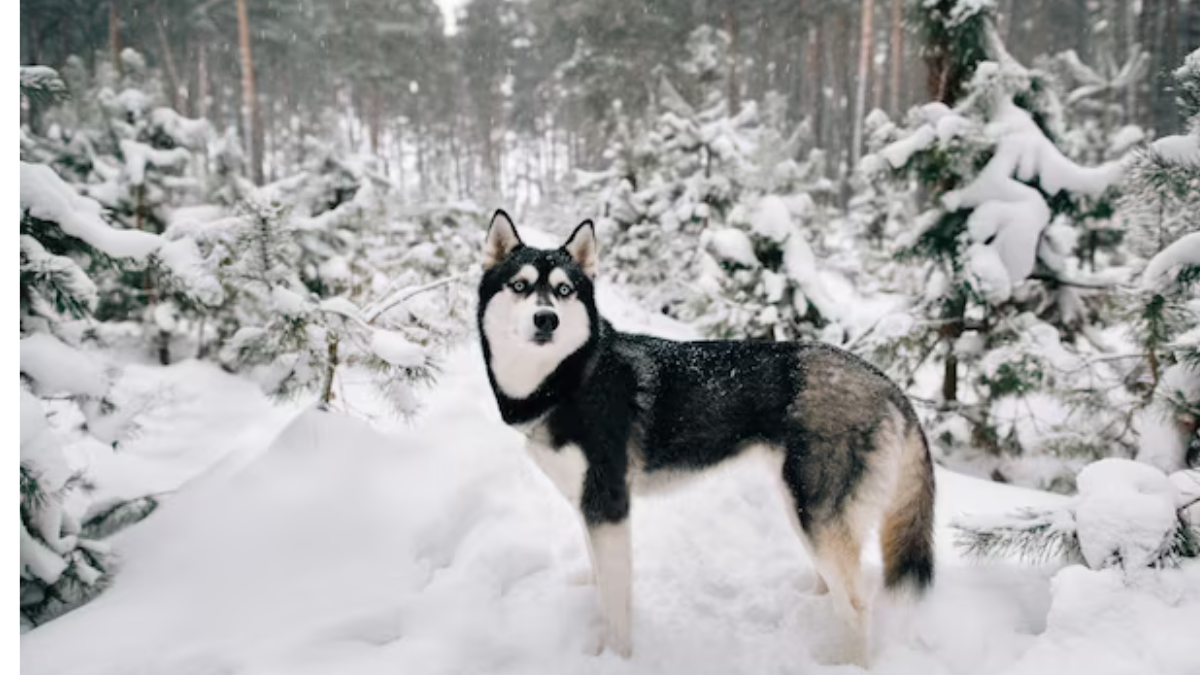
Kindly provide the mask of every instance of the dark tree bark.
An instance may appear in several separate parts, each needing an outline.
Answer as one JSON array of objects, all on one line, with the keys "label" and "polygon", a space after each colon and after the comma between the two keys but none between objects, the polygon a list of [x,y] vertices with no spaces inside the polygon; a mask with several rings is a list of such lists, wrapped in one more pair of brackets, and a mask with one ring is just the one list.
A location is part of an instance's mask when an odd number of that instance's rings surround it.
[{"label": "dark tree bark", "polygon": [[894,116],[899,115],[901,103],[900,92],[902,83],[904,35],[903,24],[903,0],[892,0],[891,13],[891,33],[889,62],[890,70],[889,113]]},{"label": "dark tree bark", "polygon": [[242,86],[245,123],[247,131],[246,135],[250,148],[250,167],[252,180],[257,185],[263,185],[263,138],[262,125],[255,83],[254,68],[248,12],[246,0],[237,0],[237,7],[239,38],[239,47],[242,71]]},{"label": "dark tree bark", "polygon": [[173,54],[166,32],[160,4],[156,1],[153,6],[154,14],[154,22],[161,49],[170,91],[170,102],[172,109],[181,110],[179,99],[180,81]]},{"label": "dark tree bark", "polygon": [[121,63],[120,54],[122,50],[120,27],[120,13],[119,0],[110,0],[109,5],[109,40],[111,52],[112,64],[117,73],[121,73]]}]

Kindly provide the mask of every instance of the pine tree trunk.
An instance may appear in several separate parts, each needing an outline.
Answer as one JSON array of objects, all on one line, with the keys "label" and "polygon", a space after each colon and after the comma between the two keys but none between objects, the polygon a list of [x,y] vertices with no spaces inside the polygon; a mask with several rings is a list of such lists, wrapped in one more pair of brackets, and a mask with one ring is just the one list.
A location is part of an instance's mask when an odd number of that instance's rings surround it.
[{"label": "pine tree trunk", "polygon": [[740,95],[738,77],[738,25],[734,2],[730,0],[724,10],[724,21],[725,29],[730,38],[729,57],[728,97],[728,110],[730,118],[737,115],[740,108]]},{"label": "pine tree trunk", "polygon": [[857,166],[861,155],[861,151],[867,82],[870,72],[870,67],[873,39],[873,19],[874,7],[873,0],[861,0],[860,37],[857,79],[855,92],[849,167],[851,171]]},{"label": "pine tree trunk", "polygon": [[154,25],[159,39],[170,91],[170,102],[173,109],[179,111],[181,108],[179,99],[180,81],[169,40],[166,33],[159,2],[155,2],[153,6],[155,16]]},{"label": "pine tree trunk", "polygon": [[[888,32],[884,29],[881,21],[872,19],[874,25],[869,67],[872,89],[871,110],[883,109],[886,78],[886,66],[878,58],[876,53],[882,45],[887,45]],[[874,9],[875,19],[881,10],[881,5],[876,5]]]},{"label": "pine tree trunk", "polygon": [[811,106],[814,112],[814,139],[817,147],[824,147],[825,133],[824,125],[825,89],[825,41],[824,36],[825,16],[822,12],[815,20],[815,27],[810,28],[810,40],[809,45],[811,56],[809,63],[810,78],[814,83]]},{"label": "pine tree trunk", "polygon": [[252,181],[257,185],[263,185],[263,147],[262,126],[256,92],[249,20],[247,5],[247,0],[237,0],[237,9],[239,36],[239,44],[242,74],[243,106],[250,156],[250,165]]},{"label": "pine tree trunk", "polygon": [[337,368],[339,364],[338,345],[338,339],[337,334],[331,331],[328,338],[328,366],[326,379],[321,398],[320,404],[323,409],[327,409],[329,404],[334,399],[333,387]]},{"label": "pine tree trunk", "polygon": [[209,114],[209,82],[207,62],[207,41],[202,37],[198,42],[197,47],[197,92],[196,111],[198,117],[207,118]]},{"label": "pine tree trunk", "polygon": [[113,67],[117,73],[121,73],[121,62],[120,55],[122,50],[120,30],[120,15],[119,0],[110,0],[109,5],[109,38],[112,62]]},{"label": "pine tree trunk", "polygon": [[1158,75],[1161,64],[1161,55],[1158,48],[1159,42],[1158,28],[1159,8],[1159,0],[1142,0],[1138,29],[1139,41],[1142,49],[1149,53],[1148,76],[1143,79],[1140,87],[1139,105],[1143,126],[1153,126],[1157,102],[1157,87],[1159,83]]},{"label": "pine tree trunk", "polygon": [[1179,48],[1179,0],[1166,0],[1162,47],[1162,83],[1157,89],[1158,99],[1156,107],[1156,130],[1161,137],[1178,131],[1178,114],[1173,95],[1174,83],[1171,73],[1180,65]]},{"label": "pine tree trunk", "polygon": [[380,120],[381,114],[381,106],[379,90],[379,84],[373,82],[369,86],[368,118],[370,151],[373,156],[379,157]]},{"label": "pine tree trunk", "polygon": [[891,115],[898,116],[901,112],[900,108],[902,104],[900,93],[902,85],[901,76],[903,69],[903,43],[904,39],[903,20],[903,0],[893,0],[891,10],[891,32],[889,65],[890,71],[889,111]]}]

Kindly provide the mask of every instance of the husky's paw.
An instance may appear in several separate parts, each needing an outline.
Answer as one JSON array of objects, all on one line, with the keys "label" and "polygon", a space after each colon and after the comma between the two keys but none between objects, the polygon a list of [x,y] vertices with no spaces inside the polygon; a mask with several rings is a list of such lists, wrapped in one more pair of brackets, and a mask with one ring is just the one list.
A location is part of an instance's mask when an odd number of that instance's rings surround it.
[{"label": "husky's paw", "polygon": [[631,658],[632,648],[631,640],[627,637],[615,636],[611,631],[598,627],[589,636],[584,648],[584,654],[599,657],[606,651],[610,652],[624,659]]},{"label": "husky's paw", "polygon": [[629,659],[632,654],[632,644],[629,636],[617,636],[610,634],[605,634],[604,646],[611,652],[624,659]]}]

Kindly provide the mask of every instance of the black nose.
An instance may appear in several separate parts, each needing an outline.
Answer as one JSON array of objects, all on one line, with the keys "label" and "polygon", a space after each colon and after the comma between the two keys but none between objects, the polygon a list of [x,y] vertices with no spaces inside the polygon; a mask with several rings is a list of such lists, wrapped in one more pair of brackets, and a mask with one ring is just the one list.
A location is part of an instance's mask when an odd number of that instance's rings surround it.
[{"label": "black nose", "polygon": [[541,332],[547,333],[556,329],[559,324],[559,318],[555,312],[548,310],[538,310],[533,317],[533,321],[536,328]]}]

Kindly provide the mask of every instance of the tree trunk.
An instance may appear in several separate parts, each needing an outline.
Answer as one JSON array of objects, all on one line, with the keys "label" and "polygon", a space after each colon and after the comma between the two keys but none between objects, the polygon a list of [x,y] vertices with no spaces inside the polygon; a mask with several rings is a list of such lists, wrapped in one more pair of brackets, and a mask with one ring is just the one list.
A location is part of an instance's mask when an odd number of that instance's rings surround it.
[{"label": "tree trunk", "polygon": [[368,96],[369,100],[367,104],[368,109],[367,113],[369,129],[369,138],[370,150],[373,156],[379,157],[380,120],[381,114],[381,103],[378,83],[373,82],[369,85],[370,87]]},{"label": "tree trunk", "polygon": [[1157,91],[1158,97],[1155,126],[1159,136],[1164,136],[1178,131],[1179,123],[1178,109],[1175,105],[1173,92],[1175,85],[1171,72],[1180,65],[1179,48],[1179,0],[1166,0],[1162,54],[1163,64],[1162,70],[1163,80]]},{"label": "tree trunk", "polygon": [[869,76],[873,41],[873,19],[874,7],[873,0],[861,0],[860,39],[858,68],[852,124],[852,133],[850,153],[850,170],[857,166],[861,155],[861,151],[867,82]]},{"label": "tree trunk", "polygon": [[890,69],[890,87],[888,108],[891,115],[899,116],[902,103],[900,93],[902,85],[901,78],[903,67],[903,43],[904,39],[903,20],[903,6],[904,0],[893,0],[891,10],[891,32],[889,65]]},{"label": "tree trunk", "polygon": [[1159,83],[1159,70],[1162,64],[1159,49],[1158,21],[1159,13],[1159,0],[1143,0],[1138,28],[1139,42],[1142,49],[1149,53],[1148,76],[1143,79],[1139,87],[1141,93],[1139,102],[1142,124],[1149,127],[1153,125],[1158,95],[1157,90]]},{"label": "tree trunk", "polygon": [[196,112],[198,117],[207,118],[209,113],[209,81],[207,65],[207,51],[206,40],[202,38],[198,41],[197,48],[197,91]]},{"label": "tree trunk", "polygon": [[739,113],[740,103],[738,75],[738,25],[734,2],[730,1],[724,10],[724,26],[730,40],[729,53],[728,100],[728,113],[731,118]]},{"label": "tree trunk", "polygon": [[815,26],[810,28],[809,48],[811,57],[809,61],[810,78],[814,83],[811,105],[814,111],[814,139],[817,147],[824,147],[824,110],[826,97],[825,92],[825,41],[824,37],[825,19],[824,12],[815,19]]},{"label": "tree trunk", "polygon": [[161,49],[170,91],[170,106],[177,111],[181,110],[179,99],[180,81],[169,40],[167,36],[159,2],[155,2],[153,9],[155,16],[154,22]]},{"label": "tree trunk", "polygon": [[263,185],[263,142],[261,118],[256,93],[247,0],[237,0],[237,9],[239,36],[239,43],[242,72],[243,110],[247,132],[246,137],[249,146],[251,177],[256,185]]},{"label": "tree trunk", "polygon": [[110,0],[109,7],[109,38],[112,62],[113,67],[118,74],[121,72],[121,62],[120,55],[122,48],[120,30],[120,15],[119,0]]}]

